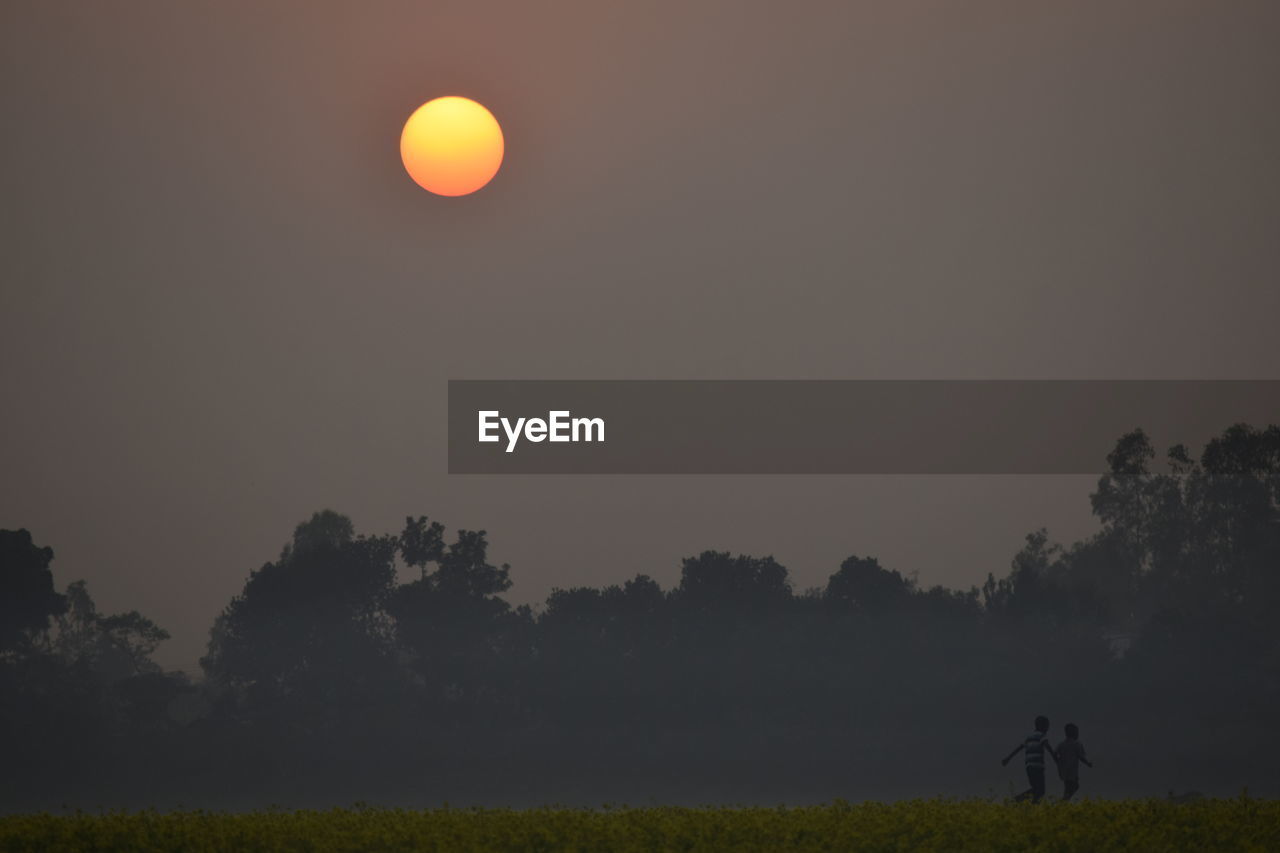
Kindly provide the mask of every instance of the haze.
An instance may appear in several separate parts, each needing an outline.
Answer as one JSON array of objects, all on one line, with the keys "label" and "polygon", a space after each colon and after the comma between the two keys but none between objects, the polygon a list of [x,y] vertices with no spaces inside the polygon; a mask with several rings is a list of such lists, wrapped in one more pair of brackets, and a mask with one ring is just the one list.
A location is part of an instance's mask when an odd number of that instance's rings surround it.
[{"label": "haze", "polygon": [[[447,378],[1276,378],[1275,316],[1280,316],[1280,113],[1275,109],[1280,9],[1275,3],[1071,3],[1052,10],[1021,3],[374,3],[172,4],[27,2],[1,11],[5,283],[0,288],[0,381],[5,389],[0,520],[54,546],[58,586],[83,577],[104,611],[136,607],[173,633],[158,660],[193,671],[214,617],[313,511],[332,506],[367,531],[397,530],[408,513],[489,532],[494,561],[512,563],[512,602],[541,601],[553,586],[618,583],[641,571],[670,586],[683,558],[709,548],[777,556],[799,587],[822,584],[852,552],[930,584],[965,586],[1006,570],[1025,533],[1044,524],[1064,542],[1093,530],[1087,497],[1095,478],[869,477],[449,477],[444,473]],[[471,96],[491,108],[507,134],[507,159],[494,183],[470,198],[434,199],[408,180],[397,157],[398,130],[413,107],[443,93]],[[1158,445],[1205,437],[1154,436]]]}]

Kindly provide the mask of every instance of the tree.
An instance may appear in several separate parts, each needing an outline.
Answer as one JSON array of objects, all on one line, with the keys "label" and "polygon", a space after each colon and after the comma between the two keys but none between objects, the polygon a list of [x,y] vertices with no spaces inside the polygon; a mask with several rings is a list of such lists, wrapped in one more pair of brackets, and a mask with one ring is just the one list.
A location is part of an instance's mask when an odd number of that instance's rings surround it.
[{"label": "tree", "polygon": [[882,613],[899,607],[906,602],[915,591],[914,581],[903,577],[898,571],[883,569],[876,558],[862,558],[850,555],[841,565],[839,570],[829,578],[824,597],[830,603],[855,608],[864,613]]},{"label": "tree", "polygon": [[1260,430],[1238,423],[1207,444],[1198,462],[1178,444],[1167,453],[1169,473],[1152,473],[1148,467],[1156,452],[1140,429],[1121,438],[1108,458],[1110,469],[1100,480],[1091,502],[1103,529],[1074,559],[1076,574],[1085,569],[1097,576],[1103,561],[1113,577],[1096,579],[1114,606],[1119,593],[1128,600],[1119,609],[1136,630],[1161,613],[1207,614],[1218,609],[1236,610],[1252,601],[1263,601],[1276,591],[1276,566],[1280,540],[1280,426]]},{"label": "tree", "polygon": [[52,548],[35,546],[28,530],[22,529],[17,531],[0,530],[0,653],[28,645],[31,635],[47,630],[51,618],[65,612],[67,604],[65,597],[55,591],[52,574],[48,568],[54,556]]},{"label": "tree", "polygon": [[69,666],[91,672],[106,682],[111,683],[139,675],[159,674],[160,668],[150,657],[162,642],[169,639],[169,633],[136,611],[108,616],[99,614],[83,580],[70,584],[65,597],[69,607],[57,618],[57,629],[51,644],[54,651]]},{"label": "tree", "polygon": [[791,598],[791,590],[787,570],[770,556],[759,558],[742,555],[734,557],[728,552],[705,551],[698,556],[684,559],[682,563],[681,581],[676,591],[677,597],[687,606],[699,611],[716,610],[752,610],[767,609]]},{"label": "tree", "polygon": [[656,582],[646,575],[638,575],[621,586],[612,585],[602,589],[583,587],[552,590],[538,624],[540,639],[539,649],[575,661],[590,657],[592,670],[603,673],[607,668],[619,673],[619,666],[628,666],[665,645],[668,640],[667,597]]},{"label": "tree", "polygon": [[423,685],[434,698],[473,702],[495,696],[495,671],[508,672],[521,661],[518,638],[531,622],[528,610],[514,611],[500,595],[511,586],[508,564],[498,566],[488,563],[486,531],[459,530],[453,543],[445,548],[442,525],[410,517],[397,541],[399,552],[405,563],[420,570],[420,578],[396,588],[387,603],[387,611],[394,621],[396,641]]},{"label": "tree", "polygon": [[361,703],[375,687],[386,684],[394,658],[385,606],[394,585],[396,538],[356,536],[350,519],[327,509],[299,525],[278,559],[251,573],[241,594],[234,598],[214,623],[207,656],[200,661],[211,681],[261,709],[279,702],[329,720],[342,714],[345,706]]}]

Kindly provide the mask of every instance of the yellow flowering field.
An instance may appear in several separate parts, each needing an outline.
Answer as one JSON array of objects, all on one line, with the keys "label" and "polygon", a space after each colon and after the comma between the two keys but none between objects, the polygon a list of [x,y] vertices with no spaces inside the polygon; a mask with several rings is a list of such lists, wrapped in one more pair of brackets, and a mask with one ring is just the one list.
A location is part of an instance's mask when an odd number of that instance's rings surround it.
[{"label": "yellow flowering field", "polygon": [[676,807],[580,809],[462,809],[404,810],[371,808],[243,813],[153,812],[56,815],[41,814],[0,817],[0,851],[309,851],[443,851],[466,850],[537,851],[579,850],[590,851],[948,851],[964,849],[990,851],[1280,851],[1280,802],[1242,797],[1177,804],[1156,800],[1100,801],[1041,805],[942,800],[766,808],[684,808]]}]

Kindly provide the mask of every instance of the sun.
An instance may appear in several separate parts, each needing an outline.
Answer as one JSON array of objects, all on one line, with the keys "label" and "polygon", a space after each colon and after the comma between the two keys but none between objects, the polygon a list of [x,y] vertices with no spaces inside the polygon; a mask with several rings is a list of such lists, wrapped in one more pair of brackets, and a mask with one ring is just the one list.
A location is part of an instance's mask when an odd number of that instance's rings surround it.
[{"label": "sun", "polygon": [[483,105],[464,97],[446,96],[431,100],[416,109],[405,123],[400,140],[400,153],[406,171],[417,184],[433,193],[444,196],[460,196],[470,194],[484,187],[497,173],[504,157],[504,138],[497,120]]}]

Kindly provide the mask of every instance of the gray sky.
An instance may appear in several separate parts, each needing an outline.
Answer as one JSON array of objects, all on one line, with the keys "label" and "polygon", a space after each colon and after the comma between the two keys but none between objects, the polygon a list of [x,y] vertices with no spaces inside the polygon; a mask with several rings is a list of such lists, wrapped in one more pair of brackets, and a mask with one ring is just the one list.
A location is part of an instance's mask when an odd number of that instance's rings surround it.
[{"label": "gray sky", "polygon": [[[140,608],[174,633],[161,659],[192,667],[215,614],[309,513],[328,506],[352,515],[361,531],[395,530],[406,513],[490,531],[495,558],[513,563],[513,601],[538,600],[554,585],[614,583],[642,570],[670,584],[681,557],[711,547],[777,555],[801,587],[821,583],[848,553],[869,554],[928,583],[969,584],[1005,570],[1025,531],[1046,523],[1062,539],[1087,534],[1089,477],[612,477],[450,478],[445,476],[445,383],[448,378],[1280,378],[1279,52],[1280,6],[1273,2],[874,3],[752,2],[75,3],[7,2],[0,13],[0,95],[4,124],[0,377],[4,390],[0,527],[27,527],[55,552],[58,583],[83,577],[104,609]],[[449,93],[484,102],[504,126],[508,158],[490,187],[462,200],[429,196],[403,174],[397,151],[400,124],[419,103]]]}]

